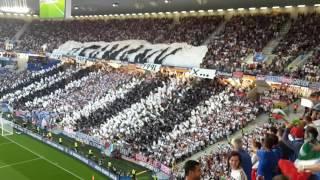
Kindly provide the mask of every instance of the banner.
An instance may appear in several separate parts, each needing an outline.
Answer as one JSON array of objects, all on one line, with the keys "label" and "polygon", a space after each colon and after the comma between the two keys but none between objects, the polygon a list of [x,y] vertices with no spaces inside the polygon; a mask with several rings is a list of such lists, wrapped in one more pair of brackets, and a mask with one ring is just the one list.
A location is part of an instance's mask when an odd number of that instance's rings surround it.
[{"label": "banner", "polygon": [[79,62],[88,61],[94,61],[94,59],[85,57],[83,56],[76,56],[76,61],[81,61]]},{"label": "banner", "polygon": [[281,83],[281,77],[279,76],[265,76],[265,81],[273,82],[280,83]]},{"label": "banner", "polygon": [[86,134],[79,132],[68,132],[64,131],[61,133],[71,138],[75,139],[79,141],[97,148],[101,150],[104,150],[105,144],[104,142],[103,142],[99,139],[95,137],[90,136]]},{"label": "banner", "polygon": [[1,103],[1,112],[7,113],[8,112],[12,112],[13,110],[13,108],[7,103]]},{"label": "banner", "polygon": [[59,53],[58,52],[50,54],[49,58],[54,59],[61,59],[63,55],[61,54],[63,53]]},{"label": "banner", "polygon": [[318,82],[313,82],[315,83],[310,83],[309,86],[310,88],[318,90],[319,88],[320,90],[320,83]]},{"label": "banner", "polygon": [[242,78],[244,74],[243,72],[239,71],[235,72],[233,72],[233,77],[238,78]]},{"label": "banner", "polygon": [[301,106],[311,108],[315,105],[314,104],[311,100],[303,98],[301,98]]},{"label": "banner", "polygon": [[254,62],[260,62],[260,63],[265,61],[266,57],[266,56],[263,55],[262,52],[256,52],[254,55],[253,60],[254,58]]},{"label": "banner", "polygon": [[155,171],[159,170],[168,175],[171,175],[171,168],[170,168],[158,161],[153,161],[144,156],[140,154],[136,154],[135,156],[136,160],[140,165],[149,169],[153,169],[151,170]]},{"label": "banner", "polygon": [[141,68],[145,70],[156,72],[159,72],[161,68],[161,65],[157,64],[154,64],[146,63],[142,65],[141,64]]},{"label": "banner", "polygon": [[186,67],[190,68],[195,67],[199,67],[203,60],[208,50],[207,46],[195,46],[189,45],[185,43],[161,44],[152,44],[146,41],[142,40],[125,40],[127,41],[104,42],[92,42],[82,43],[73,41],[69,41],[60,46],[59,48],[53,51],[53,53],[57,52],[61,52],[65,55],[69,55],[78,57],[85,57],[95,59],[118,60],[127,62],[145,64],[143,63],[159,64],[169,66],[182,67]]},{"label": "banner", "polygon": [[285,84],[291,84],[293,80],[291,78],[287,77],[284,77],[284,76],[280,78],[280,81]]},{"label": "banner", "polygon": [[31,113],[27,111],[17,110],[15,111],[14,112],[15,116],[19,117],[25,120],[31,117]]},{"label": "banner", "polygon": [[256,76],[247,75],[243,75],[243,79],[248,80],[255,81],[256,80]]},{"label": "banner", "polygon": [[305,80],[297,79],[293,79],[292,84],[293,85],[301,86],[306,87],[310,86],[309,85],[309,82]]},{"label": "banner", "polygon": [[199,77],[201,78],[214,79],[214,78],[216,74],[216,70],[206,69],[196,68],[192,68],[191,72],[190,73],[191,76]]},{"label": "banner", "polygon": [[217,74],[218,76],[231,77],[232,77],[232,73],[230,73],[218,71]]},{"label": "banner", "polygon": [[163,164],[161,164],[161,166],[160,170],[168,175],[172,174],[171,173],[171,169]]}]

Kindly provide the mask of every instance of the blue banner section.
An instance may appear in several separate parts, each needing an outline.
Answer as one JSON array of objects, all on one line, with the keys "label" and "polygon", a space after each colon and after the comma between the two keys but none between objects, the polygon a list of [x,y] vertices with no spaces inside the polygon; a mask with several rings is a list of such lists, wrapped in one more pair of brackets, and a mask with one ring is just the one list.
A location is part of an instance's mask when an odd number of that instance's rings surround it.
[{"label": "blue banner section", "polygon": [[13,108],[7,103],[3,102],[1,104],[1,112],[8,113],[9,112],[13,112]]},{"label": "blue banner section", "polygon": [[266,58],[267,57],[263,55],[262,52],[256,52],[254,55],[254,61],[257,62],[264,62]]},{"label": "blue banner section", "polygon": [[120,176],[119,180],[131,180],[131,177],[129,176]]},{"label": "blue banner section", "polygon": [[50,60],[42,59],[44,60],[38,59],[33,59],[28,61],[28,70],[33,71],[39,71],[45,69],[47,69],[53,67],[53,66],[58,64],[61,61],[57,60],[49,59]]}]

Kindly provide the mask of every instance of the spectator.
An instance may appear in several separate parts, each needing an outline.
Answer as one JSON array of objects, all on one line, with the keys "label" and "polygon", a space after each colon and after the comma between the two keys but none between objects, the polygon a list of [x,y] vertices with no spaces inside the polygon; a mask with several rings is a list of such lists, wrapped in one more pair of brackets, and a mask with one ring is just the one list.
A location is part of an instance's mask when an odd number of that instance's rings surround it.
[{"label": "spectator", "polygon": [[251,179],[255,180],[257,176],[257,171],[259,163],[259,159],[258,158],[257,153],[261,148],[261,143],[256,141],[253,141],[252,146],[253,146],[252,148],[252,152],[251,159],[253,166],[252,165],[252,170]]},{"label": "spectator", "polygon": [[231,142],[232,146],[233,146],[233,150],[239,153],[241,161],[241,166],[245,172],[247,179],[249,180],[251,179],[252,163],[251,158],[247,151],[246,152],[243,148],[242,140],[238,138],[237,139],[233,139]]},{"label": "spectator", "polygon": [[233,179],[238,180],[246,180],[248,179],[242,167],[241,166],[241,159],[240,154],[236,151],[232,151],[229,156],[228,160],[229,168],[231,169],[231,173],[230,174]]},{"label": "spectator", "polygon": [[[282,138],[282,142],[290,148],[293,152],[292,156],[290,156],[290,160],[293,161],[294,161],[297,159],[299,152],[300,149],[304,141],[303,139],[304,137],[304,131],[302,128],[298,127],[293,127],[293,125],[288,125],[288,126],[285,130]],[[290,131],[290,135],[289,133]]]},{"label": "spectator", "polygon": [[276,153],[272,151],[272,147],[274,143],[274,139],[271,135],[267,135],[264,140],[263,148],[257,152],[257,155],[259,160],[259,164],[257,170],[257,177],[260,178],[267,180],[272,180],[276,173],[278,160],[279,160]]},{"label": "spectator", "polygon": [[186,162],[184,166],[185,174],[185,180],[200,180],[201,175],[201,171],[200,164],[199,162],[192,160],[190,160]]},{"label": "spectator", "polygon": [[282,153],[281,152],[281,156],[280,159],[284,159],[289,160],[289,158],[293,156],[294,151],[289,148],[283,141],[282,138],[285,130],[281,127],[280,127],[277,132],[277,134],[279,141],[279,147]]}]

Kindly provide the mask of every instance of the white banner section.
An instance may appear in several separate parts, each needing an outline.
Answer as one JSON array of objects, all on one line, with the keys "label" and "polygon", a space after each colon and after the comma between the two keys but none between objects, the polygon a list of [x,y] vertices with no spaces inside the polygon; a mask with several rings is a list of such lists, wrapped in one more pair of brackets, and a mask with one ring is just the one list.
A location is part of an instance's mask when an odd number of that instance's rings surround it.
[{"label": "white banner section", "polygon": [[216,74],[216,70],[206,69],[196,68],[192,68],[192,69],[190,73],[191,76],[195,76],[197,77],[210,79],[214,79],[214,78]]},{"label": "white banner section", "polygon": [[158,64],[154,64],[146,63],[139,66],[142,68],[142,69],[154,72],[156,72],[160,71],[161,67],[162,66]]},{"label": "white banner section", "polygon": [[191,68],[192,67],[199,67],[203,60],[208,50],[207,46],[195,46],[189,45],[185,43],[161,44],[152,44],[146,41],[142,40],[125,40],[127,41],[104,42],[92,42],[82,43],[73,41],[69,41],[60,46],[59,48],[53,51],[53,54],[57,53],[61,53],[65,55],[78,56],[86,57],[90,59],[98,59],[117,60],[135,63],[143,64],[148,63],[155,64],[159,64],[168,66],[185,67]]}]

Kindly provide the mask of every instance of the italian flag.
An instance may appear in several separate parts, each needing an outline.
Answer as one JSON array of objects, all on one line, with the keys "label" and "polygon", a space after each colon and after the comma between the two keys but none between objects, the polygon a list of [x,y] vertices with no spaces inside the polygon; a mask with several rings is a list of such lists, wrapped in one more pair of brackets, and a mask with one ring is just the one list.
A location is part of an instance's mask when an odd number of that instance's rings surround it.
[{"label": "italian flag", "polygon": [[287,115],[283,110],[279,109],[275,109],[273,110],[272,111],[272,117],[277,120],[285,119],[287,116]]},{"label": "italian flag", "polygon": [[312,144],[311,144],[308,142],[307,142],[303,144],[299,152],[299,154],[298,158],[295,162],[296,165],[312,165],[320,163],[320,152],[312,151]]}]

